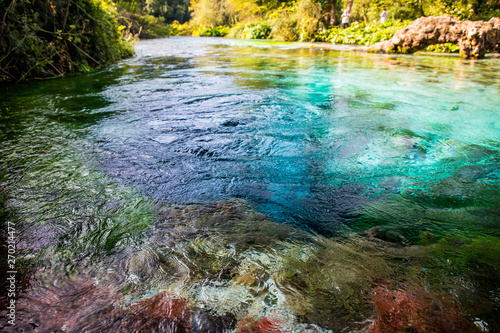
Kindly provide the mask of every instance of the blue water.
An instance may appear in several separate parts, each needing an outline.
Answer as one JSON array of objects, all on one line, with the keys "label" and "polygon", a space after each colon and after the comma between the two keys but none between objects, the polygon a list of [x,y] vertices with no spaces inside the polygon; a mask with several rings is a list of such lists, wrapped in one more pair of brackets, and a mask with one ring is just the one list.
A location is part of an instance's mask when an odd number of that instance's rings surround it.
[{"label": "blue water", "polygon": [[[495,59],[478,62],[432,56],[392,56],[293,48],[291,44],[276,44],[210,39],[171,38],[167,40],[138,43],[136,58],[122,65],[124,76],[119,83],[105,90],[102,95],[112,104],[99,112],[120,112],[91,128],[97,144],[95,152],[101,168],[118,180],[136,186],[159,200],[178,203],[197,203],[232,197],[247,199],[276,221],[298,225],[329,235],[352,228],[368,205],[378,198],[395,195],[427,197],[426,209],[462,208],[464,202],[498,205],[499,148],[500,130],[499,62]],[[406,199],[402,210],[420,205]],[[475,197],[478,182],[487,194]],[[480,227],[485,223],[479,220],[476,228],[488,232],[497,232]],[[492,222],[499,223],[497,214]]]}]

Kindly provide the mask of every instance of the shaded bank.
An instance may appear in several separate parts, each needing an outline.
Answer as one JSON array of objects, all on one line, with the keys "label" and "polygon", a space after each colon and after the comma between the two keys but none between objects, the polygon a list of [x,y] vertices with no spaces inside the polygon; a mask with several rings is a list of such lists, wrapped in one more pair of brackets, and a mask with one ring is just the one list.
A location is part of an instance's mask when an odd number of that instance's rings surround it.
[{"label": "shaded bank", "polygon": [[121,36],[119,25],[115,18],[113,2],[90,0],[80,0],[76,1],[62,0],[45,1],[37,0],[30,2],[12,0],[0,2],[0,12],[4,13],[2,17],[0,39],[0,82],[17,82],[33,78],[42,78],[66,75],[71,73],[86,72],[93,68],[105,66],[124,58],[132,56],[133,52],[132,46]]}]

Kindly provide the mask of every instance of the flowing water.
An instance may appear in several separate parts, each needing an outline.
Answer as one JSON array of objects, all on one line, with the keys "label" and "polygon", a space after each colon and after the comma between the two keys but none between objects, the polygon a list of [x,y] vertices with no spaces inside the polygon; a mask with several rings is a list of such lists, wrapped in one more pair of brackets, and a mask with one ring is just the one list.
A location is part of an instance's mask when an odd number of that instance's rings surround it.
[{"label": "flowing water", "polygon": [[[462,325],[462,330],[500,331],[500,271],[500,60],[496,57],[478,61],[423,54],[408,56],[371,54],[347,50],[314,49],[305,44],[181,37],[138,42],[135,57],[103,70],[76,76],[0,88],[1,163],[4,243],[9,239],[8,226],[15,228],[17,326],[6,329],[85,331],[151,331],[153,326],[168,331],[227,332],[275,325],[282,331],[348,331],[382,328],[383,305],[407,299],[429,310],[411,313],[432,327]],[[4,245],[2,271],[12,270]],[[161,321],[153,308],[170,308]],[[139,312],[145,326],[130,324]],[[11,297],[2,292],[4,307]],[[399,313],[393,323],[405,316]]]}]

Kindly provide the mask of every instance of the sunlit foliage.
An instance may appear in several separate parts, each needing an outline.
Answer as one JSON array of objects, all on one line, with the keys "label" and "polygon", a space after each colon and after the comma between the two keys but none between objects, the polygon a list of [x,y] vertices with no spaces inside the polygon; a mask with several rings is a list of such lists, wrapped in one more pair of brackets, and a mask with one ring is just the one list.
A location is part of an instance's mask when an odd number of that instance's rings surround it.
[{"label": "sunlit foliage", "polygon": [[[198,32],[209,29],[222,31],[221,26],[232,27],[229,37],[258,39],[267,38],[289,41],[338,40],[336,42],[367,45],[371,43],[368,39],[372,40],[384,40],[394,22],[407,21],[423,16],[449,14],[461,19],[486,20],[494,16],[500,16],[500,2],[493,0],[482,1],[474,0],[461,0],[457,1],[445,0],[432,1],[428,0],[400,0],[396,1],[380,0],[300,0],[293,1],[272,0],[191,0],[191,7],[193,14],[190,29],[197,35],[203,35]],[[335,32],[333,26],[338,26],[343,9],[351,7],[351,25],[356,22],[365,24],[371,30],[380,30],[380,14],[383,8],[387,8],[388,16],[388,21],[377,36],[363,37],[358,36],[350,37],[340,31]],[[361,34],[366,35],[367,29]],[[354,35],[360,35],[358,30]]]},{"label": "sunlit foliage", "polygon": [[4,13],[2,17],[0,39],[0,81],[20,81],[28,78],[58,76],[74,72],[88,71],[92,68],[106,65],[133,54],[131,46],[121,35],[119,25],[115,17],[114,4],[105,1],[91,0],[35,0],[31,2],[21,2],[13,0],[0,2],[0,12]]}]

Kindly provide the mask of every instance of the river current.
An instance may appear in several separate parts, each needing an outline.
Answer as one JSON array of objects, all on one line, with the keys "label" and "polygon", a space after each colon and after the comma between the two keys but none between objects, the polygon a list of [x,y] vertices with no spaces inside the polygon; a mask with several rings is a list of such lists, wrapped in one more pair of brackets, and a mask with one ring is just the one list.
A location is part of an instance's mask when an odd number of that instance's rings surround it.
[{"label": "river current", "polygon": [[[136,44],[136,56],[106,69],[76,76],[26,83],[0,88],[0,145],[4,239],[9,241],[9,225],[15,228],[17,327],[73,331],[153,332],[156,326],[166,331],[235,332],[278,330],[304,332],[369,330],[387,332],[386,323],[412,322],[416,332],[422,327],[454,327],[463,331],[500,331],[500,271],[500,59],[464,60],[448,55],[393,55],[371,54],[349,49],[333,50],[311,44],[177,37],[145,41]],[[6,244],[3,255],[5,272],[11,263]],[[145,326],[132,323],[139,313]],[[389,315],[385,306],[401,309]],[[5,306],[11,296],[0,295]],[[427,310],[410,307],[404,301]],[[44,314],[42,308],[54,309]]]}]

